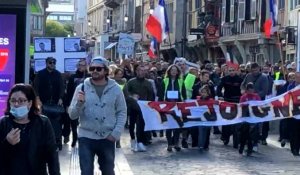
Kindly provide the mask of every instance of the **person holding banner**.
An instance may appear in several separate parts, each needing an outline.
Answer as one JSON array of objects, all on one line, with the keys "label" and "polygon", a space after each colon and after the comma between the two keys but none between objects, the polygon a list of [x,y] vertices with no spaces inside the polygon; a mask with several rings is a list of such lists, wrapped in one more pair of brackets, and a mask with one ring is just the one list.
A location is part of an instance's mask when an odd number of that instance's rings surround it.
[{"label": "person holding banner", "polygon": [[[184,82],[181,76],[181,72],[179,67],[175,65],[171,65],[167,70],[165,76],[164,80],[163,78],[162,89],[165,91],[159,99],[160,101],[179,102],[184,101],[186,98],[186,91],[185,87]],[[167,129],[166,131],[166,135],[168,143],[167,151],[171,153],[173,146],[176,151],[180,151],[182,149],[179,145],[179,141],[180,129]],[[177,120],[177,116],[173,116],[175,120]]]},{"label": "person holding banner", "polygon": [[[291,151],[294,156],[300,156],[299,152],[300,148],[300,120],[295,118],[291,118],[291,126],[289,131],[290,133],[290,145]],[[300,85],[300,72],[296,72],[295,75],[295,81],[288,86],[288,90],[294,89],[296,87]]]},{"label": "person holding banner", "polygon": [[[201,72],[200,79],[202,80],[198,82],[193,88],[192,99],[197,99],[201,98],[201,100],[207,100],[215,97],[215,93],[214,86],[213,82],[209,79],[210,75],[210,74],[208,71],[204,70]],[[210,127],[191,127],[192,144],[192,148],[197,146],[201,149],[199,150],[206,149],[204,150],[208,149],[210,136]],[[202,90],[206,92],[206,94],[200,93],[203,91],[201,90],[204,86],[208,86],[207,87]],[[209,88],[208,91],[206,88]],[[202,95],[203,97],[200,96]]]},{"label": "person holding banner", "polygon": [[[210,126],[199,126],[198,129],[198,143],[199,151],[202,152],[203,150],[208,151],[209,149],[210,132],[211,128]],[[211,88],[208,84],[204,84],[199,90],[199,95],[197,96],[197,100],[201,102],[205,102],[209,103],[213,101],[214,101],[214,97],[211,93]]]},{"label": "person holding banner", "polygon": [[[217,88],[217,94],[219,98],[219,100],[222,100],[233,103],[238,103],[241,95],[241,91],[240,87],[243,80],[237,73],[237,70],[232,66],[228,68],[228,75],[225,76],[221,78],[221,82]],[[230,138],[231,135],[233,135],[233,147],[238,149],[237,123],[232,125],[226,125],[222,126],[222,133],[221,140],[223,141],[224,145],[228,145]]]},{"label": "person holding banner", "polygon": [[[134,70],[136,74],[136,78],[133,78],[128,81],[124,88],[124,93],[126,98],[126,102],[128,107],[129,121],[130,119],[129,125],[129,129],[131,140],[131,147],[132,151],[137,151],[142,152],[146,151],[146,149],[145,145],[150,144],[150,140],[147,140],[147,134],[144,130],[145,125],[141,110],[137,102],[139,100],[154,101],[155,97],[153,88],[151,83],[145,78],[146,74],[146,67],[142,64],[137,64],[134,66]],[[136,125],[136,132],[134,132],[135,128]]]},{"label": "person holding banner", "polygon": [[[251,64],[251,72],[247,74],[247,75],[241,85],[241,89],[243,92],[246,88],[246,85],[250,82],[252,82],[254,85],[254,89],[256,93],[260,96],[261,100],[265,100],[266,95],[268,94],[269,86],[269,82],[267,76],[261,73],[259,64],[255,62]],[[255,134],[257,135],[254,140],[254,146],[253,150],[256,151],[258,150],[258,142],[260,138],[259,130],[259,126],[257,123],[256,129],[257,133]],[[263,138],[267,138],[267,134],[268,126],[264,124],[262,129],[263,131]]]},{"label": "person holding banner", "polygon": [[[175,64],[180,68],[184,83],[186,91],[186,99],[191,99],[193,90],[193,86],[195,85],[197,78],[196,76],[190,73],[189,72],[189,68],[187,64],[188,63],[189,63],[194,66],[197,66],[192,63],[188,62],[187,61],[185,58],[176,58],[174,61]],[[182,141],[181,143],[183,148],[188,148],[188,144],[187,141],[189,133],[189,129],[182,129]]]},{"label": "person holding banner", "polygon": [[[252,124],[245,122],[239,125],[239,141],[240,139],[239,152],[241,154],[243,154],[245,145],[246,145],[247,142],[247,151],[246,155],[249,156],[251,156],[253,149],[253,135],[252,133],[255,126],[255,124]],[[249,101],[259,101],[260,99],[260,98],[257,93],[254,92],[254,86],[252,82],[251,82],[246,85],[246,89],[245,93],[241,96],[240,100],[240,104],[241,103]]]}]

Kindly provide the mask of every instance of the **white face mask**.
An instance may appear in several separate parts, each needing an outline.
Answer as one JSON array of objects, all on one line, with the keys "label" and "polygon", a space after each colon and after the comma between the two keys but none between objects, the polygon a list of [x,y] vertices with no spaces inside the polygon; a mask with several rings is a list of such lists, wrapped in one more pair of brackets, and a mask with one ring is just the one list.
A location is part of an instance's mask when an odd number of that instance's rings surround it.
[{"label": "white face mask", "polygon": [[22,119],[26,117],[29,112],[29,110],[27,106],[22,106],[20,107],[11,107],[10,112],[16,119]]}]

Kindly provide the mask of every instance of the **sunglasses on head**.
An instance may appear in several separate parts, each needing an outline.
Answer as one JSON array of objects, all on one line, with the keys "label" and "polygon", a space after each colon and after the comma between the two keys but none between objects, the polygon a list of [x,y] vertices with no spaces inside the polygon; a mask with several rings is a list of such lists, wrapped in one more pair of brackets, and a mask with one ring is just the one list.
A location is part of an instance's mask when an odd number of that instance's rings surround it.
[{"label": "sunglasses on head", "polygon": [[92,72],[96,70],[97,72],[101,72],[104,68],[105,67],[89,67],[89,71]]},{"label": "sunglasses on head", "polygon": [[57,61],[49,61],[48,64],[54,64],[55,66],[56,62]]}]

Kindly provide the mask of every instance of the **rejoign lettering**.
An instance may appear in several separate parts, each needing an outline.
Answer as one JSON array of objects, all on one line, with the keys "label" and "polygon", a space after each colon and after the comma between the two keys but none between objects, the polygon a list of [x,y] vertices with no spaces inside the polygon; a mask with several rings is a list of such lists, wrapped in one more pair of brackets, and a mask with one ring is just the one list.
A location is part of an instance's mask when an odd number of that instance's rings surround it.
[{"label": "rejoign lettering", "polygon": [[0,45],[9,45],[9,38],[1,38],[0,36]]},{"label": "rejoign lettering", "polygon": [[[163,123],[167,121],[166,113],[172,115],[179,125],[180,127],[183,126],[183,123],[191,121],[202,121],[201,116],[198,118],[188,118],[188,116],[192,114],[189,108],[193,107],[202,106],[207,106],[208,111],[204,112],[203,115],[206,121],[217,121],[216,113],[219,113],[223,119],[232,120],[238,117],[250,117],[250,109],[254,117],[262,118],[267,117],[271,109],[274,113],[274,117],[281,117],[279,116],[287,117],[296,115],[300,115],[300,90],[290,91],[290,93],[285,94],[282,100],[274,100],[269,104],[265,105],[253,106],[249,106],[249,104],[245,104],[241,105],[236,103],[232,103],[221,101],[210,100],[206,101],[201,101],[197,100],[192,102],[178,102],[180,103],[172,102],[148,102],[149,107],[156,110],[159,114]],[[176,116],[174,109],[177,108],[181,112],[181,116]],[[219,111],[216,111],[216,108],[214,108],[214,104],[219,106]],[[240,116],[238,113],[238,109],[240,106],[241,112]]]}]

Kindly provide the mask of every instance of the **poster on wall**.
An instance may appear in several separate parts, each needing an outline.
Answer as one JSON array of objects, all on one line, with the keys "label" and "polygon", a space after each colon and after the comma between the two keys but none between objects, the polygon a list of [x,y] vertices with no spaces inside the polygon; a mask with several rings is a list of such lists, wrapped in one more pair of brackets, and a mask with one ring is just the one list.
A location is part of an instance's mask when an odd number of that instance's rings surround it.
[{"label": "poster on wall", "polygon": [[81,46],[80,38],[70,37],[66,38],[64,37],[46,38],[38,37],[33,39],[35,44],[45,41],[51,41],[52,50],[53,52],[40,52],[38,47],[36,51],[35,49],[34,56],[35,63],[34,68],[35,72],[37,72],[45,68],[46,67],[46,63],[45,61],[47,57],[54,57],[56,60],[56,70],[57,70],[62,73],[67,72],[75,72],[76,66],[77,61],[81,58],[87,58],[87,54],[84,50],[84,47]]},{"label": "poster on wall", "polygon": [[64,66],[65,64],[64,71],[67,72],[76,72],[77,68],[77,65],[80,59],[81,58],[65,58],[65,61]]},{"label": "poster on wall", "polygon": [[65,38],[64,41],[64,51],[67,52],[80,52],[84,51],[83,47],[80,44],[80,38]]},{"label": "poster on wall", "polygon": [[9,91],[14,84],[15,82],[15,63],[16,31],[16,15],[12,15],[0,14],[0,22],[6,25],[0,25],[0,117],[3,116],[5,108],[6,108],[6,102],[8,95]]},{"label": "poster on wall", "polygon": [[135,42],[132,36],[129,34],[124,33],[120,33],[119,38],[118,49],[118,53],[121,54],[129,55],[133,55],[134,51]]},{"label": "poster on wall", "polygon": [[55,52],[55,38],[37,38],[34,40],[34,44],[35,52],[43,53],[48,52]]}]

